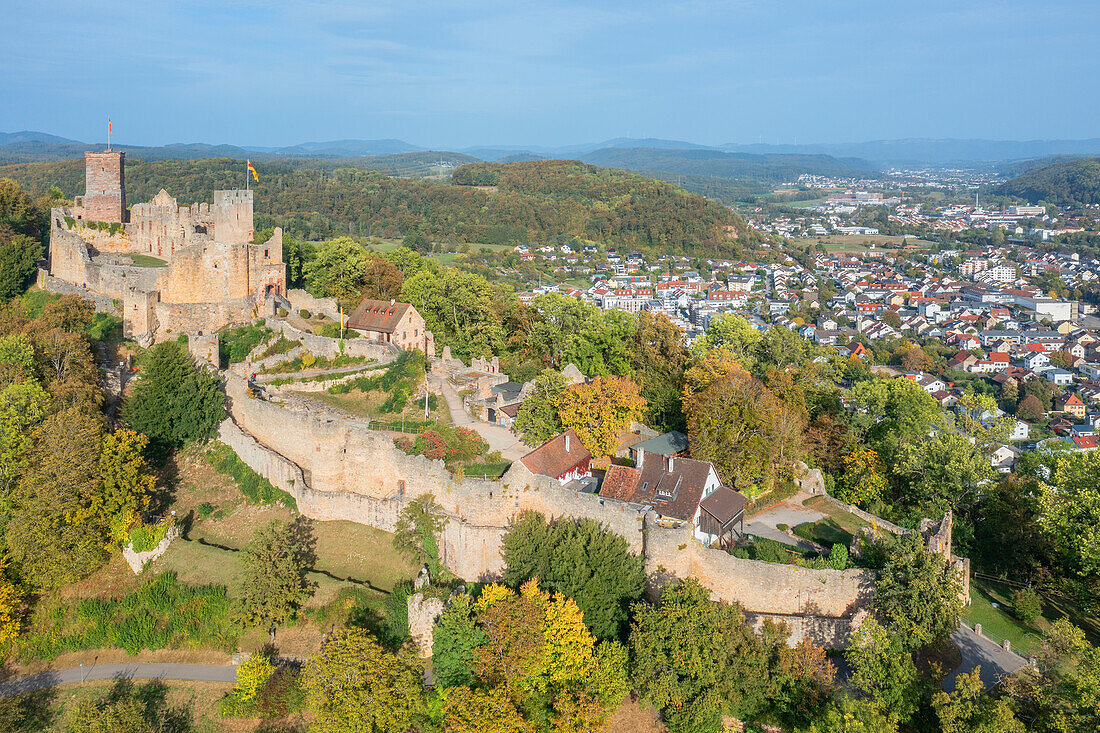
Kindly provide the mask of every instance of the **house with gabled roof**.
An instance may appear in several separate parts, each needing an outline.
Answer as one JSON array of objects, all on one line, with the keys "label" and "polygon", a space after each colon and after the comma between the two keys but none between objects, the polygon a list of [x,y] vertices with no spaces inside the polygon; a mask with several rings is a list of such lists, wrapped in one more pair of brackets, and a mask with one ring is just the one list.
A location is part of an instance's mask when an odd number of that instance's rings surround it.
[{"label": "house with gabled roof", "polygon": [[551,477],[562,483],[591,476],[590,464],[593,457],[573,430],[570,429],[548,440],[520,459],[521,463],[534,474]]}]

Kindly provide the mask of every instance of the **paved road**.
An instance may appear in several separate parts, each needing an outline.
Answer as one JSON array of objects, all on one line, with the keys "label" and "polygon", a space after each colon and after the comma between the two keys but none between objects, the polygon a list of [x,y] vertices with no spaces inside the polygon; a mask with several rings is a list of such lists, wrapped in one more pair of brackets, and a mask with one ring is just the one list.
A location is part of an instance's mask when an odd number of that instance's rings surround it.
[{"label": "paved road", "polygon": [[962,624],[951,634],[951,640],[961,652],[961,661],[958,667],[943,680],[941,688],[946,691],[955,690],[956,678],[960,673],[969,672],[980,665],[980,676],[985,687],[989,689],[997,685],[1001,676],[1009,675],[1026,665],[1026,659],[1015,652],[1007,652],[997,643],[985,637],[980,636],[967,626]]},{"label": "paved road", "polygon": [[224,682],[235,682],[237,667],[231,666],[161,663],[118,663],[114,664],[88,665],[82,669],[76,668],[44,672],[14,679],[0,684],[0,697],[71,683],[78,683],[84,680],[113,679],[161,679]]},{"label": "paved road", "polygon": [[453,425],[465,426],[473,429],[489,443],[490,451],[499,450],[504,459],[515,461],[527,454],[531,450],[518,439],[516,435],[506,428],[481,421],[474,421],[466,411],[461,397],[446,378],[432,377],[433,382],[438,385],[447,403]]}]

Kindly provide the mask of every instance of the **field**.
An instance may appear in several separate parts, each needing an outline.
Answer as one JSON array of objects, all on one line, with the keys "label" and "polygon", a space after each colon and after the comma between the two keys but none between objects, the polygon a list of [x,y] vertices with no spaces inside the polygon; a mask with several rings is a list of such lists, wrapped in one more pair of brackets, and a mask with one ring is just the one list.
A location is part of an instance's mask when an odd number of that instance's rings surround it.
[{"label": "field", "polygon": [[929,247],[933,243],[912,237],[885,235],[831,235],[822,237],[808,238],[793,238],[793,241],[810,246],[822,244],[829,253],[845,252],[862,252],[867,250],[870,245],[890,245],[896,247],[901,247],[902,243],[915,245],[922,248]]}]

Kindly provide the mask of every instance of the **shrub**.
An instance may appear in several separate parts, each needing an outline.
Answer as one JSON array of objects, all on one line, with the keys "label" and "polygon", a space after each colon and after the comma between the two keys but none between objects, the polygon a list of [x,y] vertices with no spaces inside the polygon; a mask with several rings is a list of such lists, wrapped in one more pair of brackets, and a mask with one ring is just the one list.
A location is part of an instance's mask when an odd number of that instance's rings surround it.
[{"label": "shrub", "polygon": [[286,318],[289,312],[284,308],[280,307],[276,309],[276,313],[279,318]]},{"label": "shrub", "polygon": [[131,550],[138,553],[147,552],[157,547],[166,535],[170,525],[167,521],[156,525],[139,525],[130,531]]},{"label": "shrub", "polygon": [[244,463],[230,447],[222,443],[216,443],[206,454],[208,462],[218,471],[233,478],[238,487],[250,502],[256,504],[272,504],[279,503],[293,511],[297,510],[296,501],[291,495],[274,486]]},{"label": "shrub", "polygon": [[832,545],[829,557],[829,566],[834,569],[839,570],[843,570],[847,567],[849,556],[848,548],[840,542]]},{"label": "shrub", "polygon": [[784,523],[780,523],[778,524],[777,525],[777,529],[782,532],[785,532],[789,529],[789,525],[788,525]]},{"label": "shrub", "polygon": [[299,312],[299,317],[305,320],[311,319],[311,314],[309,310],[305,309],[301,309]]},{"label": "shrub", "polygon": [[215,510],[215,506],[208,502],[204,502],[197,507],[198,513],[203,517],[209,517]]},{"label": "shrub", "polygon": [[1022,622],[1028,625],[1034,625],[1041,615],[1042,611],[1041,596],[1031,588],[1024,588],[1014,592],[1011,597],[1014,615]]}]

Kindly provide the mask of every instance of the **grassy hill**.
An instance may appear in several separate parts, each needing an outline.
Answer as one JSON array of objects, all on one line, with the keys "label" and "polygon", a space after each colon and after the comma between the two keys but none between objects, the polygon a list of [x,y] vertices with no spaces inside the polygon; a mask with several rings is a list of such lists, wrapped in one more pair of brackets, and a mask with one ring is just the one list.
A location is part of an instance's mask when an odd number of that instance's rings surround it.
[{"label": "grassy hill", "polygon": [[[733,255],[749,233],[740,219],[727,208],[662,181],[570,161],[540,161],[505,164],[472,164],[456,168],[452,183],[393,177],[365,167],[367,159],[355,159],[355,167],[336,161],[301,160],[257,163],[260,181],[251,185],[256,192],[257,229],[279,225],[299,237],[318,239],[341,235],[399,236],[420,229],[434,238],[459,242],[496,244],[550,241],[555,238],[577,236],[607,243],[703,247]],[[130,203],[149,200],[163,187],[182,203],[210,201],[213,190],[243,186],[245,174],[240,160],[214,159],[207,160],[127,161],[127,192]],[[83,193],[83,160],[0,165],[0,178],[11,177],[34,193],[57,185],[68,198]],[[408,153],[377,160],[374,164],[390,173],[422,162],[429,153]],[[732,227],[738,238],[731,238],[726,227]]]},{"label": "grassy hill", "polygon": [[1100,157],[1086,157],[1059,161],[1033,168],[999,186],[995,191],[999,194],[1023,198],[1032,203],[1044,202],[1064,206],[1079,206],[1100,203]]}]

